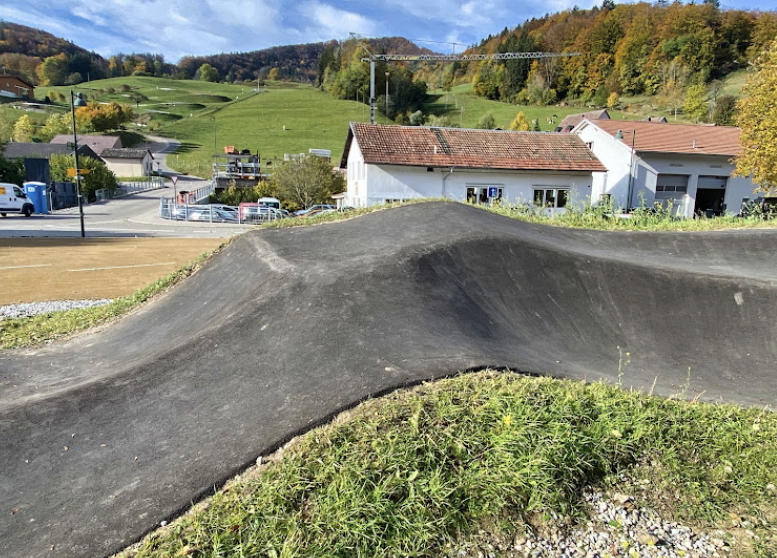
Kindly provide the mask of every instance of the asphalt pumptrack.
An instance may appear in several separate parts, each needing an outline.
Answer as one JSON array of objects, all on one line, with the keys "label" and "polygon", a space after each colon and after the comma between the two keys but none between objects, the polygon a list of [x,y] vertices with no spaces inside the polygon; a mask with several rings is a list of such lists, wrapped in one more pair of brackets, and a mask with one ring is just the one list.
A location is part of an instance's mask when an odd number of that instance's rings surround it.
[{"label": "asphalt pumptrack", "polygon": [[0,529],[3,557],[106,556],[125,547],[292,437],[367,398],[405,385],[485,367],[498,367],[561,378],[621,380],[624,387],[714,401],[772,407],[777,399],[777,230],[691,233],[601,232],[544,227],[524,223],[460,204],[433,203],[406,206],[322,226],[256,230],[239,237],[186,282],[109,326],[40,348],[0,353]]}]

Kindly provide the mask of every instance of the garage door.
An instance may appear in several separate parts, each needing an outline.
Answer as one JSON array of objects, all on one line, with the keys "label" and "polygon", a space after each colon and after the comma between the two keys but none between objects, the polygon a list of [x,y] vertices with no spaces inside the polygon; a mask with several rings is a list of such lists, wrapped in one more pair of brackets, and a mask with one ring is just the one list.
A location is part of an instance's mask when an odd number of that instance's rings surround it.
[{"label": "garage door", "polygon": [[714,176],[699,176],[698,183],[698,189],[725,189],[727,183],[728,177]]}]

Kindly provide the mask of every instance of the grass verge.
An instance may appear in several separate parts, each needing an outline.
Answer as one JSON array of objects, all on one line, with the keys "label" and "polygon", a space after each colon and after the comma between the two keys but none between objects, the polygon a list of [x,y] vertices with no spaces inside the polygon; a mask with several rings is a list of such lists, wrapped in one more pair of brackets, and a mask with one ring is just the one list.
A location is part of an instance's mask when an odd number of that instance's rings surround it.
[{"label": "grass verge", "polygon": [[444,556],[459,544],[482,535],[485,528],[495,537],[540,529],[552,514],[574,521],[584,516],[581,494],[588,487],[614,488],[633,478],[649,488],[638,493],[636,504],[659,507],[663,515],[695,525],[729,529],[744,525],[751,533],[737,544],[741,555],[772,556],[777,552],[777,492],[777,415],[766,411],[659,398],[604,384],[531,378],[511,373],[481,372],[439,381],[367,402],[326,425],[297,438],[282,451],[227,484],[222,491],[120,555],[124,557],[225,556]]},{"label": "grass verge", "polygon": [[605,230],[659,231],[704,231],[736,229],[777,228],[777,220],[765,220],[759,216],[741,217],[730,215],[708,218],[680,219],[673,217],[668,211],[639,209],[634,211],[630,218],[622,218],[599,207],[587,206],[580,208],[572,207],[552,216],[545,211],[526,205],[501,205],[487,206],[477,205],[479,207],[491,212],[528,222],[560,227]]},{"label": "grass verge", "polygon": [[[635,212],[632,218],[619,218],[607,214],[597,207],[573,208],[551,216],[543,211],[538,211],[527,205],[514,206],[502,205],[489,206],[476,204],[474,206],[480,209],[519,220],[549,226],[601,230],[660,231],[706,231],[736,229],[750,229],[777,228],[777,219],[765,220],[758,216],[743,218],[732,216],[726,216],[710,218],[678,219],[672,217],[667,213],[656,213],[645,211]],[[413,199],[402,202],[364,207],[342,212],[336,212],[321,214],[308,218],[293,218],[279,220],[262,225],[263,228],[283,228],[339,221],[368,214],[377,211],[417,203],[439,202],[462,203],[439,197],[438,199]]]},{"label": "grass verge", "polygon": [[108,305],[98,307],[55,312],[23,318],[0,320],[0,349],[6,350],[37,345],[70,335],[105,323],[110,320],[125,314],[146,301],[178,283],[195,272],[214,254],[220,250],[223,246],[214,251],[203,253],[195,260],[164,277],[130,295],[116,299]]}]

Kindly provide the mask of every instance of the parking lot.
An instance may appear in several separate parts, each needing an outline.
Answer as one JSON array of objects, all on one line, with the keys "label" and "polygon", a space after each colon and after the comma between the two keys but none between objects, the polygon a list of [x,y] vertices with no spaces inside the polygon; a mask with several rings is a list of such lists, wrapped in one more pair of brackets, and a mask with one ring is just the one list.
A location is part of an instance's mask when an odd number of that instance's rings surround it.
[{"label": "parking lot", "polygon": [[0,305],[45,301],[112,298],[130,294],[195,259],[203,252],[213,250],[227,240],[220,238],[63,238],[7,238],[0,241]]}]

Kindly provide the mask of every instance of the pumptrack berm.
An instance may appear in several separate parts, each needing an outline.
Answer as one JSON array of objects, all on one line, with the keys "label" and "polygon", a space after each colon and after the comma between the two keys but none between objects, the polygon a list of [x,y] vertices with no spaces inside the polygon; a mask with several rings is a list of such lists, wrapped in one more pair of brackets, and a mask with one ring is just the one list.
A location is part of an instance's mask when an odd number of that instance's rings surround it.
[{"label": "pumptrack berm", "polygon": [[489,365],[559,377],[618,380],[620,370],[624,386],[695,397],[752,405],[774,405],[777,392],[777,231],[733,231],[718,233],[625,233],[582,231],[530,225],[456,203],[429,203],[402,207],[324,226],[253,231],[240,237],[182,285],[107,328],[39,349],[0,353],[0,536],[3,557],[100,556],[115,552],[296,434],[367,397],[407,384]]}]

